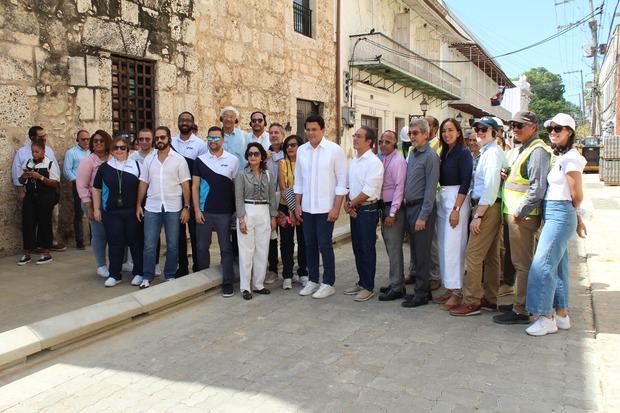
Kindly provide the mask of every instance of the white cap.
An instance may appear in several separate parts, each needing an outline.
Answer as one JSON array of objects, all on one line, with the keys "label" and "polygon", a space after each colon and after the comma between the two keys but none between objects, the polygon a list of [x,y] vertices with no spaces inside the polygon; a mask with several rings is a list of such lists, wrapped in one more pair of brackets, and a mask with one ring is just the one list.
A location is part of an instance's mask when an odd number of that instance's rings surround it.
[{"label": "white cap", "polygon": [[497,117],[493,117],[493,118],[496,122],[497,123],[499,128],[504,128],[505,125],[503,123],[501,119]]},{"label": "white cap", "polygon": [[544,126],[547,127],[552,123],[561,126],[570,127],[574,132],[576,129],[576,123],[574,119],[570,115],[563,113],[559,113],[550,120],[544,121]]}]

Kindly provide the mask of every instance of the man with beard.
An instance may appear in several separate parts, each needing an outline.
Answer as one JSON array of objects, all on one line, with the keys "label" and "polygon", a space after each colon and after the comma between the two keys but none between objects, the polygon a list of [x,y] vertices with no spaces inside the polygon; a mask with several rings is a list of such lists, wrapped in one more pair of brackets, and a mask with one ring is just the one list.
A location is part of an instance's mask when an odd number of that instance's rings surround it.
[{"label": "man with beard", "polygon": [[[182,112],[178,117],[178,122],[179,134],[172,138],[172,149],[183,156],[187,163],[189,170],[193,171],[194,162],[197,157],[209,151],[208,147],[201,139],[192,133],[192,128],[194,125],[194,116],[189,112]],[[186,226],[188,227],[190,236],[193,262],[192,269],[193,272],[198,271],[196,244],[196,225],[195,216],[190,212],[189,222],[181,224],[179,232],[178,261],[178,268],[175,277],[178,278],[189,274],[189,262],[187,252],[187,245]]]},{"label": "man with beard", "polygon": [[[167,281],[174,279],[177,265],[178,255],[179,222],[184,225],[189,220],[190,198],[190,184],[191,176],[185,159],[170,147],[170,130],[166,127],[158,127],[155,132],[156,147],[158,151],[147,158],[141,170],[136,207],[136,216],[140,222],[144,217],[144,251],[143,280],[139,288],[148,288],[155,275],[156,249],[162,225],[166,236],[166,258],[164,270],[164,274]],[[146,195],[146,201],[144,211],[142,205]]]},{"label": "man with beard", "polygon": [[265,130],[266,126],[266,117],[264,113],[260,111],[254,111],[251,115],[249,124],[252,131],[249,135],[251,141],[260,143],[266,151],[269,151],[270,143],[270,137],[269,133]]}]

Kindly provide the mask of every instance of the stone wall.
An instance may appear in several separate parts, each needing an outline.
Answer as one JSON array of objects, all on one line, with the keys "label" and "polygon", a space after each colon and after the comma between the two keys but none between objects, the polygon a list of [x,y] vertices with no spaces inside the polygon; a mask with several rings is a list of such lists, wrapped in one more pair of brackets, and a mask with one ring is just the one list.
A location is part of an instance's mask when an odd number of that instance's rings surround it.
[{"label": "stone wall", "polygon": [[[9,172],[15,150],[25,142],[28,127],[37,123],[47,130],[49,142],[61,162],[66,150],[74,145],[74,133],[82,128],[92,131],[101,128],[112,131],[111,55],[116,54],[156,61],[156,123],[167,125],[176,131],[176,117],[183,109],[193,112],[204,133],[208,125],[217,124],[220,107],[233,104],[241,111],[240,127],[248,129],[249,113],[255,109],[265,110],[269,121],[290,122],[295,131],[296,98],[323,102],[330,135],[335,135],[335,59],[333,1],[320,2],[312,15],[317,20],[315,37],[309,38],[294,32],[292,2],[287,0],[253,0],[235,1],[213,0],[5,0],[0,3],[0,144],[0,168]],[[8,173],[0,177],[0,255],[15,253],[21,247],[20,212]],[[63,179],[63,195],[61,201],[62,241],[71,241],[71,204],[69,186]]]}]

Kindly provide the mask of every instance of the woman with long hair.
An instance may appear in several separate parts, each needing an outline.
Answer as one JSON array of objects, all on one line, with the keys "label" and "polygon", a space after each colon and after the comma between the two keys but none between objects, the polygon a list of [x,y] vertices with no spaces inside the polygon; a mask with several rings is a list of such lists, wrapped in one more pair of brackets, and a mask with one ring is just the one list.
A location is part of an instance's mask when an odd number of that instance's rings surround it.
[{"label": "woman with long hair", "polygon": [[106,240],[105,230],[102,223],[94,219],[94,211],[91,192],[95,176],[100,165],[109,160],[112,141],[111,137],[105,130],[98,130],[90,136],[89,149],[92,153],[86,157],[81,161],[77,171],[76,180],[76,188],[82,203],[83,209],[88,218],[90,230],[92,252],[95,256],[97,268],[97,274],[105,278],[109,278],[109,271],[105,260]]},{"label": "woman with long hair", "polygon": [[570,328],[570,320],[568,314],[569,261],[568,256],[568,243],[575,231],[580,237],[585,238],[586,230],[579,208],[583,199],[582,174],[587,161],[574,147],[576,123],[572,117],[564,113],[560,113],[544,123],[549,134],[555,157],[552,168],[547,177],[548,186],[543,205],[543,214],[544,224],[529,272],[526,302],[527,310],[537,318],[526,330],[527,334],[534,336],[541,336]]},{"label": "woman with long hair", "polygon": [[297,258],[298,268],[297,273],[302,283],[307,280],[308,273],[306,265],[305,246],[302,224],[296,218],[294,212],[295,201],[293,189],[297,150],[303,143],[302,139],[296,135],[290,135],[284,141],[284,158],[279,163],[279,178],[278,182],[280,189],[280,199],[278,209],[278,223],[280,227],[280,233],[281,241],[280,246],[283,268],[283,289],[291,289],[292,285],[294,258],[295,234],[297,238]]},{"label": "woman with long hair", "polygon": [[269,294],[270,290],[264,287],[264,281],[266,273],[270,235],[276,226],[277,204],[275,188],[271,181],[277,178],[270,175],[266,167],[267,153],[260,143],[254,142],[247,145],[244,156],[247,164],[243,170],[238,173],[235,179],[235,197],[237,220],[237,231],[239,250],[240,289],[245,300],[252,300],[252,291],[261,294]]},{"label": "woman with long hair", "polygon": [[437,235],[441,278],[446,291],[434,301],[441,304],[443,310],[450,310],[461,304],[462,294],[462,278],[464,273],[465,259],[465,252],[468,236],[468,219],[470,212],[470,206],[468,194],[471,183],[473,167],[473,158],[465,144],[461,127],[458,121],[449,117],[440,124],[440,135],[442,148],[440,158],[440,185],[437,210]]},{"label": "woman with long hair", "polygon": [[143,230],[135,214],[135,208],[139,183],[140,167],[138,161],[134,159],[128,159],[130,147],[129,139],[122,136],[116,136],[112,143],[112,157],[98,168],[93,184],[92,193],[94,216],[94,220],[103,224],[108,245],[109,264],[109,276],[105,282],[105,287],[112,287],[121,282],[121,270],[125,249],[129,247],[133,261],[133,278],[131,284],[137,286],[142,282]]},{"label": "woman with long hair", "polygon": [[22,227],[24,254],[18,262],[18,265],[25,265],[31,261],[31,254],[39,247],[41,255],[35,264],[46,264],[53,261],[49,252],[52,247],[53,240],[52,221],[52,210],[58,202],[58,187],[60,179],[60,171],[58,165],[45,155],[45,142],[37,140],[33,140],[31,145],[32,157],[24,162],[22,166],[23,173],[18,179],[25,189],[25,195],[22,208]]}]

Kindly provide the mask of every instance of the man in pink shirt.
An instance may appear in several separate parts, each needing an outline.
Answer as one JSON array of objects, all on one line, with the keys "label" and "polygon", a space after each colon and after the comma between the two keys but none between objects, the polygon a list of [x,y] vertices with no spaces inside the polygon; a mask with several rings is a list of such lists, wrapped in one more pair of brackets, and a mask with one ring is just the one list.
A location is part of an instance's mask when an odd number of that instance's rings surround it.
[{"label": "man in pink shirt", "polygon": [[378,141],[380,150],[383,155],[384,176],[381,197],[383,208],[381,227],[384,241],[389,261],[389,286],[380,288],[379,301],[390,301],[405,297],[404,272],[404,262],[402,245],[406,222],[405,213],[401,206],[403,200],[405,180],[407,165],[406,161],[397,149],[398,139],[395,132],[386,129]]}]

